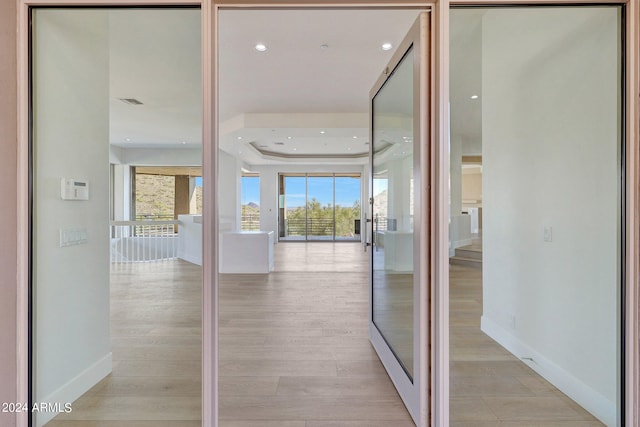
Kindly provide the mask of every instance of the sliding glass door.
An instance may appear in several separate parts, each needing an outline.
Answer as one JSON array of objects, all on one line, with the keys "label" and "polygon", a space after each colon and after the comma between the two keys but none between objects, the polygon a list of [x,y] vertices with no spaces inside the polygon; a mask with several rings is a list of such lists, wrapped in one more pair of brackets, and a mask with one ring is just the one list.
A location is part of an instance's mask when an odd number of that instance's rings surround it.
[{"label": "sliding glass door", "polygon": [[361,193],[361,175],[352,173],[348,174],[320,173],[314,174],[280,175],[280,204],[280,228],[279,235],[281,241],[295,241],[299,240],[310,241],[334,241],[338,240],[351,241],[360,241]]},{"label": "sliding glass door", "polygon": [[335,208],[336,212],[335,219],[335,240],[359,240],[361,223],[360,225],[361,207],[360,199],[361,189],[361,180],[359,176],[335,174]]},{"label": "sliding glass door", "polygon": [[335,215],[334,192],[334,177],[330,175],[307,176],[307,198],[306,202],[307,218],[307,240],[333,240],[335,235]]}]

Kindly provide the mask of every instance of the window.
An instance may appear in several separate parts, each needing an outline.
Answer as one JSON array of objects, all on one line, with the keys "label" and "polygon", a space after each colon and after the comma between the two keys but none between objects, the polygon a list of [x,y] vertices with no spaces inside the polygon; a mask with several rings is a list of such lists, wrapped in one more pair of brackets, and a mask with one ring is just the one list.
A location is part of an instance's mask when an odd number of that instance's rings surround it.
[{"label": "window", "polygon": [[256,174],[243,174],[241,181],[241,230],[248,231],[260,230],[260,177]]}]

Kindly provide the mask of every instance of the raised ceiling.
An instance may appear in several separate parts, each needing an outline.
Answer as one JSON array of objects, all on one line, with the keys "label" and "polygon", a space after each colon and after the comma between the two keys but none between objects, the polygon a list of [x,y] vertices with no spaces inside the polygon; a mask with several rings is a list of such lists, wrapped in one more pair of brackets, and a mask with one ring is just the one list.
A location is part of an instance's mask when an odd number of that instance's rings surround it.
[{"label": "raised ceiling", "polygon": [[[365,163],[368,149],[368,105],[369,91],[417,16],[417,9],[323,10],[317,9],[277,10],[221,9],[219,25],[220,96],[219,101],[220,135],[221,147],[250,164],[299,161],[305,156],[318,162],[324,154],[327,162],[336,162],[335,156],[343,155],[346,162]],[[171,10],[125,9],[110,11],[110,85],[111,143],[116,146],[138,148],[166,147],[176,149],[201,147],[201,79],[200,12],[195,9]],[[468,140],[479,139],[480,101],[471,102],[469,95],[479,92],[480,78],[479,59],[468,55],[481,38],[480,19],[475,15],[458,24],[452,16],[452,81],[458,82],[451,90],[452,120],[459,137]],[[132,105],[122,102],[119,98],[135,98],[143,105]],[[268,46],[264,53],[253,49],[258,42]],[[385,52],[380,46],[387,41],[395,47]]]}]

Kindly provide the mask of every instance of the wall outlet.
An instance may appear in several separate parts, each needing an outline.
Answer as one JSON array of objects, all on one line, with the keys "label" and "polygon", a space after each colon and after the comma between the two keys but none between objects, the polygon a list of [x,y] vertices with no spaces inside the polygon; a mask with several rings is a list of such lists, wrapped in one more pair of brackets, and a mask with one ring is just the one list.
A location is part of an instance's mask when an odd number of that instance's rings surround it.
[{"label": "wall outlet", "polygon": [[546,242],[552,242],[553,235],[552,228],[551,226],[545,226],[543,232],[543,241]]}]

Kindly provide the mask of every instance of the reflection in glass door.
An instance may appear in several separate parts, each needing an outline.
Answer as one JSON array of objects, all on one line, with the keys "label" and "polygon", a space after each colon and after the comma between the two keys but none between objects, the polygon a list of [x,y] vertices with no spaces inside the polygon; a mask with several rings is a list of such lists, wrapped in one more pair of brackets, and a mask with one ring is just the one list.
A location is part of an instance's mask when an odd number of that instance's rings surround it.
[{"label": "reflection in glass door", "polygon": [[409,49],[390,77],[373,100],[373,173],[378,186],[385,182],[386,189],[375,188],[379,192],[374,196],[373,215],[374,224],[373,249],[373,321],[409,377],[413,379],[413,281],[414,277],[413,258],[414,231],[410,216],[410,195],[413,164],[413,50]]}]

